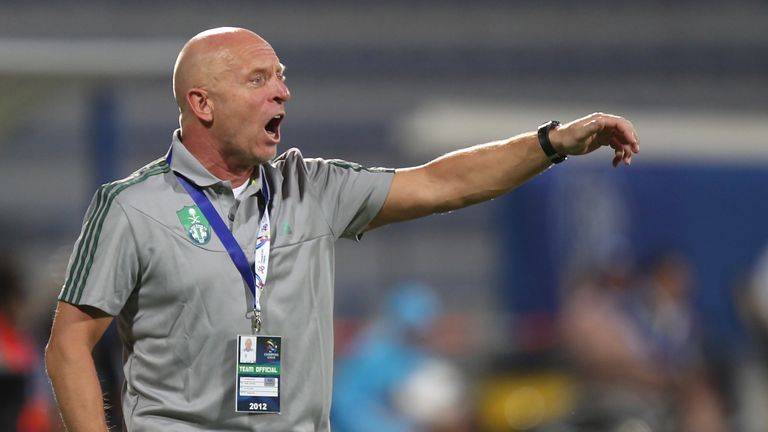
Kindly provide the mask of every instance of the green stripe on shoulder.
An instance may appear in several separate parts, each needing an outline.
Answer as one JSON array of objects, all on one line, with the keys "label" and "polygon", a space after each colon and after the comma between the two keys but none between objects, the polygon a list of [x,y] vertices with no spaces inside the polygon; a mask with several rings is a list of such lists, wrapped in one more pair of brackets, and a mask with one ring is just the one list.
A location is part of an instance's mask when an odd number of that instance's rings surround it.
[{"label": "green stripe on shoulder", "polygon": [[98,240],[105,220],[112,203],[119,193],[131,186],[142,182],[151,176],[169,172],[170,168],[163,157],[143,167],[124,179],[102,185],[97,192],[96,203],[93,211],[85,223],[82,236],[79,243],[75,259],[72,264],[59,299],[68,302],[78,304],[82,295],[98,244]]}]

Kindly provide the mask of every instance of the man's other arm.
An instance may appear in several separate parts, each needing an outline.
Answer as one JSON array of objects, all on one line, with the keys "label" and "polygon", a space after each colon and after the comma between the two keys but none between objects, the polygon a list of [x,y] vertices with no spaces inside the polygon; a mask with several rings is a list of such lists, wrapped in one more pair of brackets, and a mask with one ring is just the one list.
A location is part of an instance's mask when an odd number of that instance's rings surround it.
[{"label": "man's other arm", "polygon": [[[387,198],[380,212],[367,229],[371,229],[387,224],[453,210],[495,198],[521,185],[550,166],[550,162],[539,144],[536,132],[530,132],[509,139],[471,147],[447,154],[421,166],[397,170]],[[639,152],[639,142],[633,125],[622,117],[600,113],[594,113],[551,130],[549,134],[550,141],[557,152],[564,155],[577,155],[589,153],[603,146],[609,146],[614,150],[613,165],[622,163],[629,166],[633,154]]]},{"label": "man's other arm", "polygon": [[45,359],[46,367],[63,420],[69,432],[107,431],[101,388],[92,355],[92,350],[111,322],[113,317],[95,308],[84,306],[76,306],[59,301],[49,341],[46,348]]}]

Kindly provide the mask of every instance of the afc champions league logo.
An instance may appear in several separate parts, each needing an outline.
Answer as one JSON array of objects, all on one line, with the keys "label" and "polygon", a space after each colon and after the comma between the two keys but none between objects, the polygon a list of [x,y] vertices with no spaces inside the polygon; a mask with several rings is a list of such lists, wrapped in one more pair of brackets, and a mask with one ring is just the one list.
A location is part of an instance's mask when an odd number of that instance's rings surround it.
[{"label": "afc champions league logo", "polygon": [[205,245],[210,241],[211,235],[211,227],[204,215],[197,206],[187,206],[176,212],[180,221],[186,230],[188,238],[198,245]]},{"label": "afc champions league logo", "polygon": [[280,350],[279,343],[268,337],[264,342],[264,357],[267,361],[272,362],[278,362],[280,359]]}]

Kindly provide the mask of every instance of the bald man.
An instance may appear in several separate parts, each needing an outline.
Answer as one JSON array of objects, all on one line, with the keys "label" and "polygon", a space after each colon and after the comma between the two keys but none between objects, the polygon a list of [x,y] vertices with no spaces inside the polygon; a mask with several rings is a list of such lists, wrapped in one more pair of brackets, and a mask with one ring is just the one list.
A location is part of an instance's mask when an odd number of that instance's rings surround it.
[{"label": "bald man", "polygon": [[[371,169],[337,160],[306,159],[294,148],[276,157],[290,93],[285,83],[285,68],[271,46],[254,32],[237,28],[218,28],[195,35],[181,50],[174,69],[173,88],[180,112],[180,128],[174,132],[169,153],[125,179],[101,186],[95,195],[72,254],[46,353],[46,365],[64,421],[70,431],[102,431],[107,430],[99,382],[90,352],[113,318],[117,317],[124,353],[125,384],[122,399],[125,429],[135,431],[329,431],[332,366],[333,247],[337,238],[358,238],[363,232],[387,224],[457,209],[502,195],[569,156],[589,153],[605,145],[613,149],[613,165],[628,164],[640,148],[632,123],[618,116],[595,113],[563,125],[551,121],[532,132],[450,153],[420,166],[395,170]],[[280,396],[268,403],[251,405],[257,412],[240,412],[241,384],[235,377],[238,336],[270,338],[266,345],[281,367],[279,377],[268,382]]]}]

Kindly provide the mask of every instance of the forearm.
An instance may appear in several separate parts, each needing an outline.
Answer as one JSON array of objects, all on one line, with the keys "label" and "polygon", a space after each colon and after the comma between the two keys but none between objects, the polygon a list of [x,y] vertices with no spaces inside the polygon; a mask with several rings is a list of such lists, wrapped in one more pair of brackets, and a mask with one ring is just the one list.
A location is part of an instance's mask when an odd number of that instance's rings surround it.
[{"label": "forearm", "polygon": [[59,301],[45,356],[46,367],[65,425],[70,432],[86,432],[97,431],[102,432],[107,430],[102,394],[91,351],[113,319],[110,315],[93,307],[73,305]]},{"label": "forearm", "polygon": [[[495,198],[519,186],[551,165],[540,143],[536,132],[529,132],[509,139],[476,146],[450,153],[421,166],[397,170],[384,205],[368,229],[392,223],[420,217],[435,213],[450,211]],[[550,130],[548,135],[553,151],[561,155],[579,155],[589,153],[603,146],[610,146],[614,151],[613,165],[617,166],[622,161],[629,166],[633,153],[639,152],[639,143],[633,127],[626,119],[608,114],[595,113]]]},{"label": "forearm", "polygon": [[497,197],[513,189],[547,168],[550,164],[539,144],[535,133],[527,133],[505,140],[478,145],[449,153],[421,166],[397,170],[385,204],[379,214],[369,227],[371,229],[387,224],[454,210]]},{"label": "forearm", "polygon": [[425,165],[426,173],[440,193],[434,197],[434,206],[431,212],[443,212],[457,209],[495,198],[514,189],[543,171],[551,165],[540,146],[535,131],[504,140],[475,146],[447,154],[432,161]]},{"label": "forearm", "polygon": [[62,417],[68,432],[85,432],[96,431],[103,432],[107,430],[102,393],[91,352],[85,348],[49,346],[46,352],[46,367]]}]

